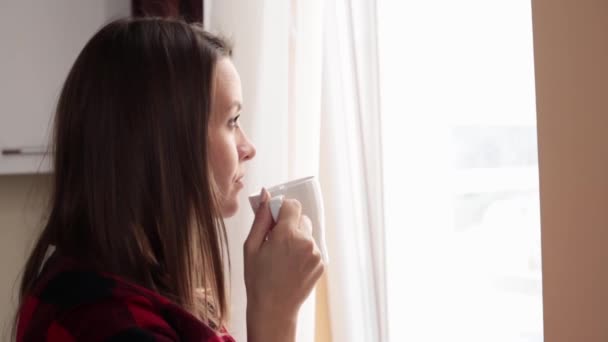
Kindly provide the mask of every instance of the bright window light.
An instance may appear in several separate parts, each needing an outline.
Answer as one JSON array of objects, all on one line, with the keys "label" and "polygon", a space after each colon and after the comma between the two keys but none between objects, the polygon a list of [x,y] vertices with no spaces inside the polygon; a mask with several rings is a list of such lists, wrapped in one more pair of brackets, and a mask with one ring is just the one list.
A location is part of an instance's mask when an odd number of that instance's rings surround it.
[{"label": "bright window light", "polygon": [[452,0],[400,1],[378,0],[379,52],[386,209],[389,337],[391,342],[455,341],[478,342],[543,342],[543,337],[539,199],[531,3],[524,0]]}]

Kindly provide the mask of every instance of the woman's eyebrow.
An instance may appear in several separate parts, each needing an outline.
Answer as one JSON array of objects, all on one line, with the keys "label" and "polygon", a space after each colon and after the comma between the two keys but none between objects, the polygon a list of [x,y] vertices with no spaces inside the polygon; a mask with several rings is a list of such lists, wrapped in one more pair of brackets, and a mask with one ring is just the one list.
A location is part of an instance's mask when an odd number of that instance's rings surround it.
[{"label": "woman's eyebrow", "polygon": [[240,101],[236,100],[229,105],[228,111],[232,112],[232,111],[236,106],[236,112],[240,112],[242,108],[242,103]]}]

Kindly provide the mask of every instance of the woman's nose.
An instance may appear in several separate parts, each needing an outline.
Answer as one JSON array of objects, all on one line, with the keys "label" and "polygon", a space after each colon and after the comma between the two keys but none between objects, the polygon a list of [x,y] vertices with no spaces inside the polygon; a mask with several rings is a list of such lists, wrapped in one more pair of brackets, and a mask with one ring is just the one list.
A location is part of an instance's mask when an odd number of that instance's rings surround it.
[{"label": "woman's nose", "polygon": [[256,154],[256,149],[253,143],[243,134],[243,142],[240,146],[240,150],[239,152],[241,161],[242,160],[247,161],[254,158]]}]

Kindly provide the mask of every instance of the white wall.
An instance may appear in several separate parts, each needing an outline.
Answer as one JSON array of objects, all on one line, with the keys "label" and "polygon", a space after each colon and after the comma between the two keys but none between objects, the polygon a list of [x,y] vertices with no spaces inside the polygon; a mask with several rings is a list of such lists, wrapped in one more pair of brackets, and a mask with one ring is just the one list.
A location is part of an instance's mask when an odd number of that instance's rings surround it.
[{"label": "white wall", "polygon": [[[27,147],[43,152],[48,142],[48,130],[60,90],[70,68],[79,52],[94,33],[107,22],[130,14],[130,0],[56,0],[50,1],[28,0],[0,0],[0,7],[0,76],[0,149],[19,149]],[[0,174],[35,173],[41,170],[46,171],[50,169],[49,159],[37,154],[16,156],[0,154]]]}]

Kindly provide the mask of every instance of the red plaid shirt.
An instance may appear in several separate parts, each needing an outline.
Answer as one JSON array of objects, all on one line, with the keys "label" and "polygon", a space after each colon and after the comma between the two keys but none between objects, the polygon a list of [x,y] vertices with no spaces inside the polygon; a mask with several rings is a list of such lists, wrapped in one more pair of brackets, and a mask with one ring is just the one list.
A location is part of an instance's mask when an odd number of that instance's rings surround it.
[{"label": "red plaid shirt", "polygon": [[59,341],[63,342],[80,341],[134,341],[159,342],[180,341],[213,342],[234,342],[235,340],[222,329],[223,334],[219,334],[189,313],[159,294],[115,276],[94,272],[69,259],[54,255],[48,261],[39,277],[35,290],[25,300],[20,312],[17,333],[17,342],[44,341]]}]

